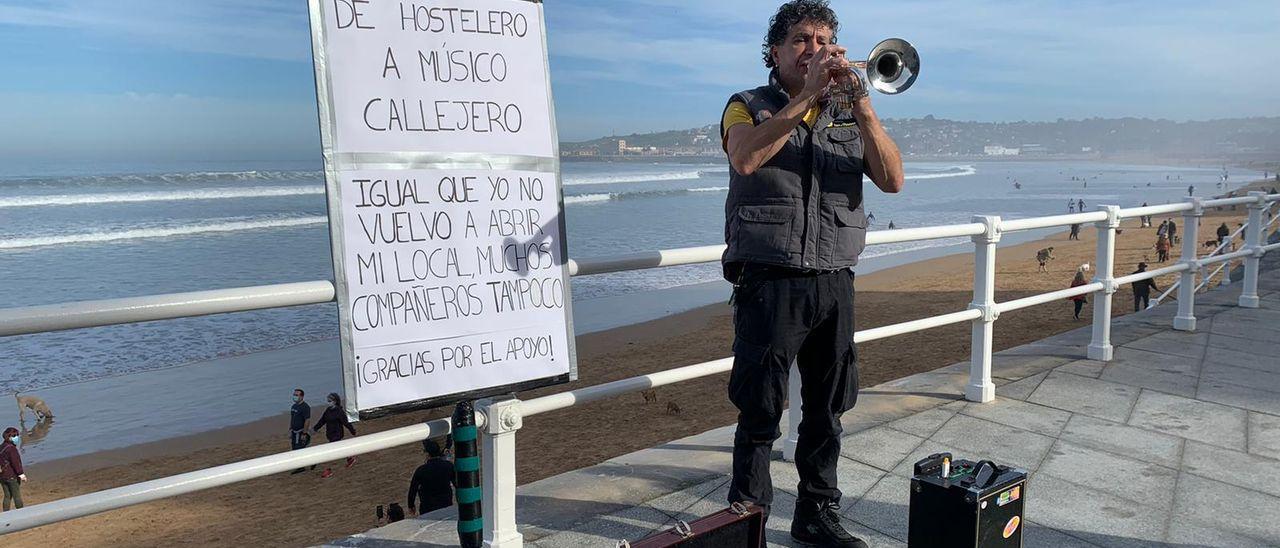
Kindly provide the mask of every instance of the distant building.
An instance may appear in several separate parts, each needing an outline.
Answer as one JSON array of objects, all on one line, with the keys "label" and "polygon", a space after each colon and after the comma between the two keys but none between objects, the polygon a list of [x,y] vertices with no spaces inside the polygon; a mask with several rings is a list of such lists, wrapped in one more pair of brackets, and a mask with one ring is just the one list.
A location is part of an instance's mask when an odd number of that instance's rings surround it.
[{"label": "distant building", "polygon": [[1048,150],[1046,146],[1039,144],[1032,143],[1020,145],[1021,154],[1026,155],[1043,155],[1048,153]]},{"label": "distant building", "polygon": [[984,147],[984,154],[988,156],[1015,156],[1020,154],[1020,148],[1009,148],[999,145],[988,145]]}]

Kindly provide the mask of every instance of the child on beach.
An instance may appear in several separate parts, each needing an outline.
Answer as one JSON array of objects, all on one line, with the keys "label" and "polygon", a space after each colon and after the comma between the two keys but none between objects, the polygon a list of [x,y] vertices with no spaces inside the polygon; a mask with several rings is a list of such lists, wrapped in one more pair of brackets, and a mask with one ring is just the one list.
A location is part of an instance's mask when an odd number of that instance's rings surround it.
[{"label": "child on beach", "polygon": [[1159,237],[1154,247],[1157,252],[1157,261],[1162,263],[1167,261],[1171,247],[1170,240],[1163,234],[1159,236]]},{"label": "child on beach", "polygon": [[[1068,298],[1074,303],[1074,311],[1073,315],[1075,320],[1080,320],[1080,314],[1084,305],[1087,301],[1085,295],[1079,295]],[[1078,269],[1071,283],[1072,288],[1084,285],[1087,283],[1083,269]]]},{"label": "child on beach", "polygon": [[19,509],[24,507],[20,489],[21,483],[27,481],[23,468],[18,446],[20,442],[20,434],[18,428],[8,427],[3,432],[3,440],[0,444],[0,486],[3,490],[3,501],[0,507],[4,511],[8,511],[12,504],[14,508]]},{"label": "child on beach", "polygon": [[[330,442],[340,441],[344,436],[343,428],[345,427],[355,437],[356,431],[350,422],[342,405],[340,396],[336,393],[330,393],[327,398],[327,407],[319,419],[312,428],[312,432],[318,432],[321,427],[326,427],[326,439]],[[322,479],[332,476],[332,469],[327,467],[321,474]],[[355,462],[355,457],[346,457],[346,467],[351,467]]]}]

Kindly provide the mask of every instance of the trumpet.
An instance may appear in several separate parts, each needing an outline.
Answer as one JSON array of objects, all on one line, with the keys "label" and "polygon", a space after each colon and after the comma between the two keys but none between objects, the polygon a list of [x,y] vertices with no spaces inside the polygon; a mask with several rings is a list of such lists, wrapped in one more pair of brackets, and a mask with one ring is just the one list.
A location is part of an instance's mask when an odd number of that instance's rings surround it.
[{"label": "trumpet", "polygon": [[852,77],[858,78],[865,87],[869,86],[882,93],[890,95],[901,93],[913,85],[920,72],[920,60],[916,48],[907,41],[899,38],[891,38],[882,41],[875,46],[868,55],[866,60],[850,62],[852,76],[836,89],[836,101],[845,108],[852,104],[854,91]]}]

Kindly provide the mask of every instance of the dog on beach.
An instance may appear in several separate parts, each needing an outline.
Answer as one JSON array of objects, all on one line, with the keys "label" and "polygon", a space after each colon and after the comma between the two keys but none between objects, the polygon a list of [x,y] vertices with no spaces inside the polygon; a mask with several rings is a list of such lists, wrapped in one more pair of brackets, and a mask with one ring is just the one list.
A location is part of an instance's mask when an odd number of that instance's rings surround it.
[{"label": "dog on beach", "polygon": [[25,414],[27,410],[32,411],[36,418],[41,421],[53,418],[54,416],[47,404],[40,398],[33,396],[22,396],[15,392],[14,395],[19,406],[20,420],[25,420]]},{"label": "dog on beach", "polygon": [[682,411],[679,405],[673,401],[669,401],[666,407],[666,412],[669,414],[678,414]]},{"label": "dog on beach", "polygon": [[657,397],[656,390],[650,389],[642,391],[642,395],[646,404],[651,403],[657,403]]},{"label": "dog on beach", "polygon": [[1219,244],[1218,240],[1208,240],[1203,243],[1203,247],[1207,249],[1212,249],[1217,248]]}]

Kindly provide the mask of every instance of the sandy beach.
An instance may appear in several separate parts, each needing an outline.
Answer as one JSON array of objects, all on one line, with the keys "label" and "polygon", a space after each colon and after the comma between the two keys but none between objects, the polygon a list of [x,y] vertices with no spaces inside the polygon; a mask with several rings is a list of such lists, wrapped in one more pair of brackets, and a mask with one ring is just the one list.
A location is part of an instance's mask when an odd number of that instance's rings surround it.
[{"label": "sandy beach", "polygon": [[[297,475],[282,474],[6,536],[5,546],[224,546],[306,546],[375,527],[374,506],[404,501],[409,477],[422,458],[419,445],[410,445],[360,457],[352,469],[335,462],[335,476],[322,480],[315,471]],[[519,433],[518,479],[523,483],[597,463],[611,457],[734,422],[736,413],[724,395],[727,376],[721,375],[658,389],[658,404],[648,404],[636,393],[530,418]],[[284,414],[229,428],[35,464],[28,469],[24,497],[29,505],[277,452],[286,446]],[[729,307],[717,303],[661,319],[578,336],[580,378],[574,388],[729,356],[732,337]],[[965,309],[972,297],[972,254],[962,253],[882,270],[856,278],[859,330]],[[1095,229],[1083,227],[1080,241],[1068,241],[1066,231],[1037,241],[1001,248],[997,255],[997,301],[1003,301],[1068,287],[1078,265],[1094,262]],[[859,345],[860,373],[864,387],[969,359],[970,326],[960,324]],[[995,349],[1008,348],[1089,324],[1092,302],[1078,321],[1071,318],[1071,304],[1065,301],[1003,314],[995,327]],[[1124,221],[1116,246],[1116,275],[1131,273],[1140,260],[1154,263],[1155,228],[1139,228],[1137,219]],[[360,422],[360,433],[381,431],[448,414],[448,409]],[[1223,221],[1234,230],[1246,212],[1210,210],[1202,221],[1201,242]],[[1127,285],[1115,294],[1114,316],[1132,312],[1132,296]],[[1035,250],[1052,245],[1056,250],[1048,272],[1037,272]],[[526,398],[564,390],[562,385],[519,395]],[[1172,275],[1155,280],[1163,290],[1176,280]],[[667,402],[676,402],[681,412],[667,413]],[[313,405],[324,399],[318,394],[308,394]]]}]

